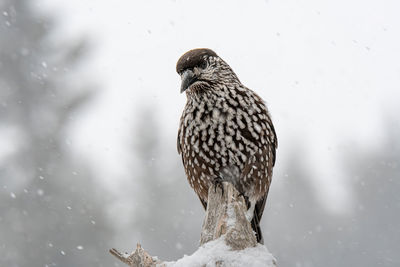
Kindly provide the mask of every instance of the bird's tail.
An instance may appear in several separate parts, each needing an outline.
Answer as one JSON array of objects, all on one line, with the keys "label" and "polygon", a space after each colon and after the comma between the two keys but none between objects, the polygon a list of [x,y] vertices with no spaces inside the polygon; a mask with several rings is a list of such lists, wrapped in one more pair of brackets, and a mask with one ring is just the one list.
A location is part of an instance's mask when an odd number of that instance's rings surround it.
[{"label": "bird's tail", "polygon": [[262,232],[260,226],[260,219],[258,216],[257,205],[256,205],[251,223],[252,228],[256,235],[257,241],[258,243],[263,244],[264,244],[264,242]]},{"label": "bird's tail", "polygon": [[[260,227],[260,223],[263,212],[265,206],[267,194],[265,196],[255,203],[253,212],[253,216],[251,221],[251,225],[253,230],[256,234],[257,242],[261,244],[265,244],[264,243],[262,232]],[[252,205],[250,202],[248,197],[245,197],[245,201],[247,205],[247,208],[250,209]]]}]

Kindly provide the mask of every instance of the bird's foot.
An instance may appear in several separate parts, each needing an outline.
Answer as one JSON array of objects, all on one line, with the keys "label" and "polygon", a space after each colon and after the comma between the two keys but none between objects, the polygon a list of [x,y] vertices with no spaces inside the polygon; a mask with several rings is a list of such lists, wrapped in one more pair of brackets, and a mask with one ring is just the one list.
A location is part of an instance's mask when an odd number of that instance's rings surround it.
[{"label": "bird's foot", "polygon": [[249,203],[248,198],[244,193],[245,192],[240,192],[238,195],[238,197],[243,197],[243,198],[247,204],[248,201]]},{"label": "bird's foot", "polygon": [[217,187],[221,188],[222,194],[223,195],[224,195],[223,180],[220,176],[218,176],[214,178],[212,182],[214,187],[214,191],[216,194]]},{"label": "bird's foot", "polygon": [[243,197],[244,200],[248,210],[250,208],[250,204],[249,197],[244,194],[244,192],[240,192],[238,195],[238,197]]}]

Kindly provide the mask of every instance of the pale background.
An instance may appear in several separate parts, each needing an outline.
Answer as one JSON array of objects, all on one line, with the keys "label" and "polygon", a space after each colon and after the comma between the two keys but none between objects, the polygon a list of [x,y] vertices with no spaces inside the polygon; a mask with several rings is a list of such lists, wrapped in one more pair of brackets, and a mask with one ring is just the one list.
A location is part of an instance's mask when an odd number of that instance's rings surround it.
[{"label": "pale background", "polygon": [[176,147],[176,137],[179,119],[186,97],[179,94],[179,77],[175,72],[175,64],[180,55],[192,48],[205,47],[213,49],[235,70],[241,81],[265,99],[272,115],[279,141],[274,178],[262,224],[267,246],[277,259],[279,266],[400,266],[400,230],[400,118],[400,22],[398,1],[135,1],[56,1],[0,0],[0,173],[0,266],[120,266],[106,251],[113,246],[128,252],[140,241],[151,254],[170,261],[192,253],[197,247],[204,213],[198,200],[187,183]]}]

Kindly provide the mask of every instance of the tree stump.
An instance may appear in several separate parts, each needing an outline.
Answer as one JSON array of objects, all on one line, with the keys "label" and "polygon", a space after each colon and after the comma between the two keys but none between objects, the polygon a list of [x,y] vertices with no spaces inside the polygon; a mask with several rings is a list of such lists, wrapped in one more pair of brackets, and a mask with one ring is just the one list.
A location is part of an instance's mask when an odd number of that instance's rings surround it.
[{"label": "tree stump", "polygon": [[225,182],[222,183],[222,188],[217,187],[217,188],[210,187],[208,195],[208,202],[206,214],[203,225],[200,242],[201,245],[225,235],[225,243],[234,250],[241,250],[248,247],[253,247],[257,245],[257,241],[250,224],[245,216],[247,209],[244,199],[239,194],[232,184]]},{"label": "tree stump", "polygon": [[205,218],[203,224],[200,241],[200,247],[194,254],[185,257],[175,262],[165,262],[151,256],[138,244],[136,250],[130,254],[124,254],[119,252],[115,249],[111,249],[110,253],[126,264],[132,267],[153,267],[158,266],[162,267],[183,266],[206,266],[212,262],[216,266],[229,266],[233,265],[238,266],[237,262],[232,261],[233,256],[241,254],[239,258],[244,258],[247,254],[252,262],[246,262],[246,266],[276,266],[276,262],[273,257],[263,245],[257,244],[256,237],[246,216],[247,207],[243,198],[234,187],[231,183],[223,182],[221,187],[210,187],[208,194],[208,203]]}]

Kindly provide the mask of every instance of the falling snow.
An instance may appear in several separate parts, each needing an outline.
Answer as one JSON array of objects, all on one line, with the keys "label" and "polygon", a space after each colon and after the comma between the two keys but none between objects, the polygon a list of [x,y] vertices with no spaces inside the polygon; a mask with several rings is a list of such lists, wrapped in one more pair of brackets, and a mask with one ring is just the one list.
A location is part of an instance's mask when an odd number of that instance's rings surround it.
[{"label": "falling snow", "polygon": [[[400,266],[399,241],[399,133],[398,129],[399,69],[399,1],[262,1],[230,5],[230,12],[222,12],[227,3],[208,1],[203,5],[166,1],[158,3],[131,1],[111,5],[106,1],[99,1],[95,6],[89,1],[41,1],[38,5],[30,1],[2,0],[0,7],[0,140],[0,236],[1,266],[65,266],[116,266],[115,260],[105,252],[103,240],[122,240],[109,245],[133,248],[136,241],[147,242],[149,250],[161,251],[160,258],[176,258],[196,250],[203,210],[187,184],[175,148],[177,124],[185,96],[178,93],[179,80],[174,71],[174,60],[197,38],[228,60],[245,83],[256,90],[269,106],[280,142],[271,191],[263,221],[267,245],[278,258],[279,266],[340,266],[345,257],[348,266]],[[180,262],[205,262],[207,248]],[[212,19],[193,19],[201,13],[225,22],[222,32]],[[257,134],[266,130],[262,124],[252,126]],[[142,117],[144,121],[141,128],[131,122]],[[143,104],[150,107],[143,116],[139,114]],[[213,248],[227,256],[222,247],[217,244]],[[141,151],[131,145],[138,140]],[[151,114],[155,115],[155,123],[151,124]],[[139,129],[149,130],[141,135]]]}]

